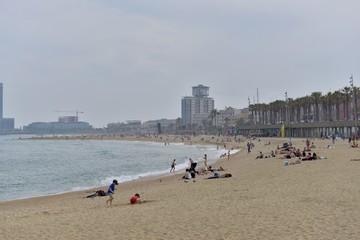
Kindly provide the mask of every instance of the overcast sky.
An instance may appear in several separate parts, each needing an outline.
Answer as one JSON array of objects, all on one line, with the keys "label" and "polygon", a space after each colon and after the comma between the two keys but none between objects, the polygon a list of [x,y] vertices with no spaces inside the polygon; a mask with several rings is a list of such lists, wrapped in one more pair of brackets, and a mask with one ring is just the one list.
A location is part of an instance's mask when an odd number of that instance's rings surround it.
[{"label": "overcast sky", "polygon": [[14,117],[16,128],[38,121],[47,122],[56,121],[59,115],[72,115],[71,111],[81,110],[80,120],[86,121],[95,127],[106,127],[107,123],[134,120],[146,121],[162,118],[174,119],[181,116],[181,97],[192,95],[192,87],[201,84],[210,87],[210,95],[215,101],[215,107],[219,110],[229,106],[242,109],[248,106],[248,96],[253,104],[258,87],[260,103],[266,103],[285,98],[285,91],[291,99],[307,95],[315,91],[328,92],[337,90],[350,85],[349,78],[353,73],[355,86],[360,86],[360,0],[294,0],[223,0],[219,1],[201,0],[0,0],[0,80],[4,85],[4,117]]}]

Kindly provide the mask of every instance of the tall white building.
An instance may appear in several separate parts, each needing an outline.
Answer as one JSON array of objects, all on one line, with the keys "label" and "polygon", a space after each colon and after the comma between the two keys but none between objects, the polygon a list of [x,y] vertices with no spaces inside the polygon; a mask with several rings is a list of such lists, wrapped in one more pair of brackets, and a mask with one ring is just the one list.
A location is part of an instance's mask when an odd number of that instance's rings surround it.
[{"label": "tall white building", "polygon": [[182,123],[186,125],[191,124],[202,124],[202,121],[209,118],[209,114],[214,108],[214,100],[209,97],[209,87],[201,85],[192,87],[192,96],[187,96],[183,97],[181,104],[182,114],[181,113]]}]

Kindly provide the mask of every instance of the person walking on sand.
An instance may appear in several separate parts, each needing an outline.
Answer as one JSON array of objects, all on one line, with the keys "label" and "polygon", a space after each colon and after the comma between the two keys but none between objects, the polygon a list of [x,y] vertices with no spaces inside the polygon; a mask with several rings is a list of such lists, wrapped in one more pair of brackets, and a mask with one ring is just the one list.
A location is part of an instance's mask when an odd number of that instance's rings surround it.
[{"label": "person walking on sand", "polygon": [[250,152],[251,154],[251,145],[249,141],[247,144],[248,155]]},{"label": "person walking on sand", "polygon": [[195,167],[196,169],[197,163],[195,161],[190,158],[189,157],[190,167],[190,171],[196,172]]},{"label": "person walking on sand", "polygon": [[228,150],[228,155],[227,156],[229,161],[230,157],[230,150]]},{"label": "person walking on sand", "polygon": [[108,191],[107,189],[107,194],[109,197],[110,198],[106,201],[106,205],[110,204],[108,205],[112,206],[112,202],[114,198],[113,195],[115,191],[116,190],[115,185],[118,185],[118,181],[117,180],[113,180],[112,184],[110,185]]},{"label": "person walking on sand", "polygon": [[174,159],[171,165],[170,173],[175,171],[176,159]]}]

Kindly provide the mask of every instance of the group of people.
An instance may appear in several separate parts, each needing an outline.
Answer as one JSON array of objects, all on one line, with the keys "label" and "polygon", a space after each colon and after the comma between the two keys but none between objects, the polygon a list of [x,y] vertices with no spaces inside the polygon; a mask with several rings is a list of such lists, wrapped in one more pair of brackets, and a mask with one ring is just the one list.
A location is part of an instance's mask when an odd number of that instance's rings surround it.
[{"label": "group of people", "polygon": [[308,139],[305,142],[305,146],[303,150],[302,151],[298,148],[294,147],[291,142],[287,143],[284,143],[282,147],[277,146],[277,149],[274,151],[272,150],[269,155],[264,155],[262,151],[260,151],[259,155],[256,156],[256,159],[275,157],[279,154],[283,155],[283,157],[281,158],[287,159],[291,159],[295,158],[296,160],[290,163],[291,165],[300,163],[303,161],[307,161],[320,159],[314,151],[313,153],[313,149],[316,148],[315,144]]},{"label": "group of people", "polygon": [[[99,196],[106,196],[110,197],[106,200],[106,206],[112,206],[112,202],[114,199],[114,195],[116,188],[117,184],[118,186],[118,182],[115,178],[110,185],[107,191],[99,190],[95,192],[95,193],[88,196],[85,198],[93,198]],[[133,204],[137,203],[141,203],[142,201],[140,197],[140,194],[136,193],[135,195],[130,198],[130,203]]]},{"label": "group of people", "polygon": [[[193,159],[189,158],[190,166],[190,168],[188,169],[190,172],[194,172],[196,173],[197,171],[195,169],[197,165],[197,164]],[[174,159],[171,164],[170,173],[173,172],[175,172],[176,160],[177,159]],[[207,168],[208,159],[207,158],[207,154],[205,154],[204,159],[205,168]]]},{"label": "group of people", "polygon": [[258,156],[256,156],[256,160],[257,159],[267,158],[276,157],[276,155],[274,151],[272,150],[269,155],[264,155],[261,150]]},{"label": "group of people", "polygon": [[[197,162],[196,163],[193,159],[189,158],[190,166],[190,167],[185,170],[185,174],[182,178],[187,180],[195,178],[196,174],[198,174],[200,173],[196,170]],[[207,165],[207,156],[205,153],[204,162],[206,162],[206,167]]]},{"label": "group of people", "polygon": [[193,179],[197,176],[195,175],[201,175],[206,174],[209,172],[215,173],[213,175],[213,176],[207,178],[207,179],[222,178],[227,178],[233,176],[230,174],[226,173],[221,175],[216,172],[219,171],[223,171],[227,170],[220,166],[219,168],[212,168],[208,163],[207,155],[205,154],[203,160],[204,158],[204,167],[200,173],[197,169],[196,171],[197,164],[195,161],[190,158],[189,160],[190,164],[190,167],[185,170],[185,173],[182,178],[183,180],[184,178],[186,183],[187,181],[188,180]]}]

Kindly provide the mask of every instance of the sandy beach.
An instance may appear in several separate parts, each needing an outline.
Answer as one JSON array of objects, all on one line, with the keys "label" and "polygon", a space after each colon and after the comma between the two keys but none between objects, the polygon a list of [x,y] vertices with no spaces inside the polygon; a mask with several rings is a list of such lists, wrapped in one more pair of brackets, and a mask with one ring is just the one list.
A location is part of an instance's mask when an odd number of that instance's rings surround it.
[{"label": "sandy beach", "polygon": [[[145,179],[119,184],[112,207],[105,207],[107,197],[83,198],[94,191],[86,191],[0,203],[0,235],[3,240],[29,239],[151,239],[299,239],[360,239],[360,161],[351,161],[351,159],[360,159],[360,148],[350,148],[348,141],[338,140],[333,144],[331,140],[311,139],[317,147],[311,150],[327,160],[305,161],[300,164],[284,166],[284,160],[278,156],[274,158],[255,159],[261,150],[266,155],[290,139],[270,138],[261,138],[261,141],[253,140],[255,147],[250,154],[247,153],[246,142],[225,142],[227,149],[233,148],[241,150],[236,154],[218,161],[213,167],[221,166],[227,170],[219,173],[232,173],[232,178],[216,179],[205,179],[213,174],[195,176],[195,181],[184,182],[179,174],[170,176]],[[200,136],[187,139],[169,137],[140,139],[148,141],[186,142],[188,144],[218,144],[223,147],[218,137]],[[138,192],[145,202],[134,205],[129,204],[130,197]],[[293,145],[302,150],[305,146],[305,139],[292,139]]]}]

